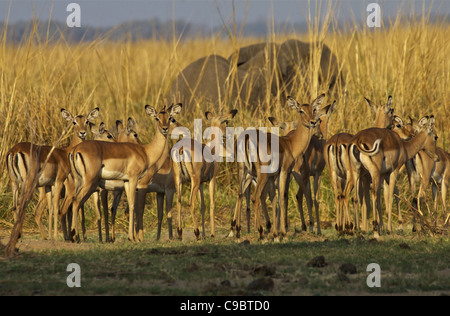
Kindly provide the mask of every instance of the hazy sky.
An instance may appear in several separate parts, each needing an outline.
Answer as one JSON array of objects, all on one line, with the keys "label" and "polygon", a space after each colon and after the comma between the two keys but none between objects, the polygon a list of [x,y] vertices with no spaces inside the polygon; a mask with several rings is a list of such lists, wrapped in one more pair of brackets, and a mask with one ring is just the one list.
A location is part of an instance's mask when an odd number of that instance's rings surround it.
[{"label": "hazy sky", "polygon": [[[158,18],[162,20],[182,19],[188,22],[214,26],[222,23],[221,16],[226,21],[232,21],[232,0],[128,0],[124,1],[112,0],[12,0],[0,0],[0,21],[5,21],[9,15],[9,22],[26,21],[34,16],[46,21],[51,16],[56,21],[65,21],[70,12],[66,12],[67,5],[72,2],[80,4],[81,10],[81,20],[82,26],[112,26],[128,21]],[[286,22],[295,23],[305,21],[310,9],[313,17],[315,13],[316,0],[235,0],[236,21],[240,22],[246,17],[248,23],[259,21],[269,21],[273,18],[275,22]],[[383,19],[395,15],[399,12],[408,14],[413,7],[416,13],[421,13],[423,4],[427,11],[432,4],[432,13],[450,14],[450,0],[424,0],[387,0],[383,1],[369,0],[336,0],[331,3],[339,8],[336,12],[340,20],[353,17],[360,21],[365,20],[368,14],[365,9],[370,2],[377,2],[381,5]],[[321,13],[325,13],[328,6],[328,0],[317,1],[322,4]],[[12,7],[9,12],[10,2]]]}]

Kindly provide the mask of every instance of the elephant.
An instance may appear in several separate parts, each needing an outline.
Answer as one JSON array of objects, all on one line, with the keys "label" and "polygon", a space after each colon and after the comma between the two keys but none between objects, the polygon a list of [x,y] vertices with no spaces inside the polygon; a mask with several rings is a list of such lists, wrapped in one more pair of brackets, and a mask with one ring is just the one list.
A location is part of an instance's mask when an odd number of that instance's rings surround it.
[{"label": "elephant", "polygon": [[[229,96],[229,76],[231,73],[230,64],[224,57],[217,55],[210,55],[201,58],[191,63],[180,72],[172,84],[171,90],[167,98],[171,102],[181,102],[185,111],[191,112],[195,106],[206,104],[212,105],[214,108],[218,108],[221,103],[226,101]],[[232,89],[231,98],[236,99],[236,89]]]},{"label": "elephant", "polygon": [[[308,95],[309,90],[307,86],[312,79],[308,70],[315,47],[320,47],[319,43],[312,44],[290,39],[280,44],[272,42],[262,42],[239,48],[226,59],[218,55],[211,55],[198,59],[182,70],[174,81],[167,99],[173,102],[183,102],[186,111],[191,112],[198,105],[202,110],[211,106],[218,111],[223,104],[231,103],[235,106],[239,104],[252,111],[256,109],[262,110],[261,105],[270,106],[273,99],[282,101],[299,90],[304,95]],[[333,92],[339,83],[344,83],[336,57],[326,45],[322,43],[319,72],[317,77],[319,86],[324,84],[329,93]]]},{"label": "elephant", "polygon": [[[269,70],[272,75],[276,74],[277,76],[272,82],[272,95],[276,95],[274,88],[281,89],[282,95],[288,95],[294,92],[293,90],[298,87],[298,81],[303,76],[307,82],[309,81],[307,69],[308,69],[314,49],[321,47],[319,42],[312,44],[293,39],[289,39],[281,44],[263,42],[242,47],[228,57],[229,62],[236,60],[238,69],[249,71],[255,69],[264,69]],[[319,85],[327,81],[327,88],[329,92],[335,89],[337,83],[344,84],[343,76],[340,71],[336,56],[331,51],[327,45],[322,44],[320,63],[320,70],[318,76],[318,81]],[[276,65],[272,64],[276,61]]]}]

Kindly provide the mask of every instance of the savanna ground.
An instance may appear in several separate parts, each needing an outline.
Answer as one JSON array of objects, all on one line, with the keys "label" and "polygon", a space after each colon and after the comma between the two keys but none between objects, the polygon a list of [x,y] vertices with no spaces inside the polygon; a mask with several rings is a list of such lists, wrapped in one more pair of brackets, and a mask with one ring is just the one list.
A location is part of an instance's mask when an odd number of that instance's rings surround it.
[{"label": "savanna ground", "polygon": [[[1,258],[0,269],[2,277],[0,281],[0,295],[190,295],[224,295],[228,296],[259,295],[289,296],[294,295],[450,295],[450,244],[448,236],[429,237],[400,233],[382,236],[378,241],[368,236],[338,238],[333,230],[327,229],[322,237],[307,233],[290,233],[284,242],[256,241],[256,234],[246,235],[239,239],[222,239],[227,230],[220,229],[217,239],[208,238],[199,242],[194,240],[193,234],[188,234],[184,241],[167,241],[167,234],[158,242],[154,241],[155,234],[148,233],[143,243],[131,243],[126,240],[126,233],[122,233],[114,244],[99,244],[94,237],[96,232],[91,230],[89,239],[81,244],[72,244],[61,241],[41,241],[36,234],[26,235],[18,244],[19,251],[17,256],[11,259]],[[69,288],[65,282],[72,271],[67,272],[67,266],[71,263],[79,263],[81,271],[81,288]],[[381,270],[381,287],[367,287],[367,279],[373,270],[366,271],[370,263],[378,263]],[[315,257],[324,256],[325,265]]]},{"label": "savanna ground", "polygon": [[[290,189],[289,213],[290,233],[282,243],[256,241],[256,233],[244,234],[240,240],[224,239],[235,203],[237,187],[234,164],[222,164],[216,187],[216,212],[217,238],[193,241],[191,222],[185,193],[183,200],[184,241],[167,241],[167,230],[164,222],[162,240],[156,243],[156,198],[149,194],[145,217],[146,240],[140,244],[126,241],[127,220],[123,214],[124,204],[119,207],[119,237],[114,244],[98,244],[92,207],[88,205],[88,240],[80,244],[40,240],[32,214],[37,199],[31,200],[26,215],[22,237],[18,244],[18,254],[11,258],[0,257],[0,295],[74,295],[107,294],[129,295],[138,294],[161,295],[230,295],[263,294],[267,295],[414,294],[442,295],[450,293],[450,242],[446,231],[434,235],[427,231],[412,234],[410,224],[404,226],[404,232],[385,235],[375,242],[370,233],[357,237],[338,237],[329,224],[320,237],[310,233],[293,233],[301,226],[294,198],[297,186],[293,184]],[[181,69],[198,58],[215,53],[226,57],[239,47],[266,40],[258,38],[243,38],[236,34],[228,39],[220,35],[212,38],[165,41],[150,40],[115,42],[104,39],[88,43],[73,44],[39,37],[33,27],[28,38],[16,46],[1,40],[0,69],[0,233],[2,245],[7,243],[13,222],[11,209],[12,197],[5,162],[6,153],[16,142],[33,140],[37,144],[56,144],[66,126],[60,115],[60,108],[66,108],[75,115],[86,113],[96,106],[100,107],[100,120],[112,127],[116,120],[132,116],[138,121],[140,138],[146,143],[153,137],[154,130],[149,118],[143,115],[144,104],[160,105],[173,79]],[[320,23],[313,21],[309,34],[272,34],[270,40],[281,42],[291,37],[307,41],[323,40],[335,54],[342,68],[346,85],[337,94],[338,106],[329,126],[329,135],[339,132],[356,132],[373,124],[374,118],[363,97],[383,104],[391,94],[396,114],[404,118],[435,114],[437,121],[438,145],[448,151],[449,130],[448,126],[450,90],[450,48],[448,23],[431,23],[426,15],[420,18],[407,20],[399,17],[389,25],[378,30],[356,27],[343,31],[336,27],[332,18]],[[271,107],[250,111],[242,104],[227,104],[223,107],[237,107],[239,111],[233,122],[234,126],[268,126],[267,116],[277,116],[281,120],[292,120],[295,116],[275,99]],[[320,191],[321,220],[331,224],[334,219],[334,195],[325,169]],[[407,223],[411,223],[412,216],[406,201],[412,200],[404,172],[399,179],[401,206]],[[81,268],[81,288],[69,288],[66,284],[68,263],[78,263]],[[381,267],[381,288],[368,288],[366,266],[375,262]],[[307,90],[295,90],[292,95],[301,103],[309,102],[307,95],[318,95],[325,88],[313,83]],[[205,109],[199,107],[178,120],[191,129],[194,117],[201,118]],[[323,256],[327,265],[322,268],[306,265],[317,256]],[[318,58],[315,54],[310,64],[310,78],[317,78]],[[356,274],[347,274],[339,269],[346,262],[356,266]],[[58,147],[68,143],[69,134],[65,134]],[[259,285],[251,282],[263,278]],[[398,224],[394,213],[394,228]],[[209,220],[207,213],[207,236]]]}]

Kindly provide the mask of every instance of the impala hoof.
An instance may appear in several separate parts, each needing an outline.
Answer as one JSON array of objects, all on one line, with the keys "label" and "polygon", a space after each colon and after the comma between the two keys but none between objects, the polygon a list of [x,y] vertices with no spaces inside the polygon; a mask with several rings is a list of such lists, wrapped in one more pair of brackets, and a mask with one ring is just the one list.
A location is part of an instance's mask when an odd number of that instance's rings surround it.
[{"label": "impala hoof", "polygon": [[195,235],[197,240],[198,240],[202,239],[200,237],[200,233],[199,229],[195,229],[194,231],[194,235]]}]

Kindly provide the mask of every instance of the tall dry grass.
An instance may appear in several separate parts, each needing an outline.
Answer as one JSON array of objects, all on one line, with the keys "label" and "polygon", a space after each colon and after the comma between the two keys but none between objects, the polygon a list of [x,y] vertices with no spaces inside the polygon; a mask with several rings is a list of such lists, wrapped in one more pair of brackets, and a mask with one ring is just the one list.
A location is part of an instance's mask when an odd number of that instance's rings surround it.
[{"label": "tall dry grass", "polygon": [[[31,31],[28,38],[19,44],[7,43],[5,34],[0,35],[1,50],[0,59],[0,143],[0,218],[4,222],[10,222],[11,196],[5,162],[6,152],[17,142],[30,140],[30,135],[34,134],[36,144],[53,144],[60,136],[66,126],[60,115],[60,108],[65,108],[74,114],[84,114],[96,106],[100,106],[100,120],[112,127],[116,120],[132,116],[138,121],[141,139],[147,142],[152,138],[153,130],[150,120],[143,115],[144,104],[160,105],[177,73],[194,60],[210,54],[217,54],[227,57],[238,47],[267,40],[280,43],[289,38],[295,38],[309,42],[323,41],[336,56],[341,66],[346,85],[337,94],[337,109],[329,125],[329,135],[344,131],[354,133],[373,124],[374,118],[363,98],[367,97],[376,102],[385,102],[389,95],[393,96],[395,113],[406,119],[410,116],[416,118],[431,114],[436,116],[440,147],[450,151],[448,119],[450,112],[448,101],[450,90],[450,43],[448,39],[450,28],[448,24],[431,23],[428,17],[407,20],[400,17],[379,29],[371,29],[365,26],[349,27],[345,31],[338,28],[331,13],[324,20],[319,21],[317,17],[310,17],[310,31],[305,34],[286,33],[280,34],[272,32],[268,38],[245,38],[235,30],[230,30],[230,37],[215,36],[210,38],[163,41],[151,40],[112,42],[106,38],[89,43],[72,44],[65,41],[52,42],[50,38],[39,38],[35,26]],[[284,120],[293,119],[295,115],[275,100],[270,109],[251,114],[242,107],[233,123],[237,126],[268,126],[267,116],[275,115]],[[228,164],[223,167],[217,187],[219,199],[223,196],[223,206],[234,207],[235,190],[233,177],[234,167]],[[293,95],[301,102],[308,102],[307,95],[320,94],[322,88],[313,80],[307,91],[292,91]],[[309,69],[309,78],[318,78],[320,46],[314,49]],[[332,216],[332,199],[323,197],[321,201],[327,216]],[[324,180],[322,187],[325,196],[331,194],[331,188]],[[181,118],[181,122],[192,130],[193,121]],[[202,117],[202,111],[197,110],[193,116]],[[62,141],[68,143],[69,135]]]}]

